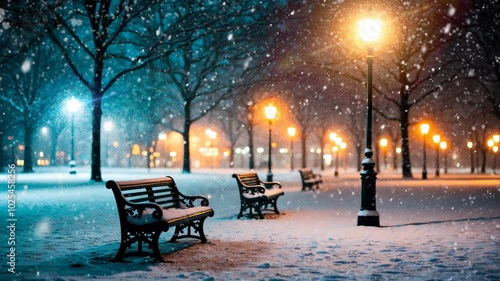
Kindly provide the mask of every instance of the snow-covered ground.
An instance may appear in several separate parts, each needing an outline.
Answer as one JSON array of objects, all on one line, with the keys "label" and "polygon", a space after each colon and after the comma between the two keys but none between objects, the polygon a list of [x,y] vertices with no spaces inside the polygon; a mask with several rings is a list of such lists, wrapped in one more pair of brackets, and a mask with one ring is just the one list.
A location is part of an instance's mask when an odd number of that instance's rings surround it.
[{"label": "snow-covered ground", "polygon": [[[402,180],[399,174],[388,172],[380,173],[377,182],[377,205],[382,227],[356,227],[356,217],[360,204],[360,184],[359,173],[340,170],[340,177],[335,178],[332,171],[324,171],[323,189],[315,192],[301,192],[299,173],[282,170],[275,171],[275,180],[282,181],[285,194],[278,202],[282,215],[267,215],[265,220],[235,219],[239,209],[239,198],[235,180],[230,176],[237,170],[196,170],[191,174],[182,174],[177,170],[165,170],[115,169],[103,170],[104,179],[124,180],[172,175],[183,193],[187,195],[202,194],[208,196],[216,216],[205,221],[205,230],[210,243],[201,245],[193,239],[174,244],[165,242],[172,233],[163,234],[160,249],[169,263],[156,263],[147,257],[128,257],[124,263],[111,263],[119,244],[120,231],[118,216],[112,192],[104,187],[104,183],[89,183],[89,172],[83,169],[76,175],[70,176],[65,168],[31,174],[17,174],[16,184],[15,275],[9,272],[8,255],[10,251],[8,241],[7,174],[0,174],[0,181],[4,183],[1,217],[5,222],[1,232],[0,241],[2,251],[0,280],[153,280],[157,279],[184,280],[500,280],[500,177],[492,175],[470,175],[465,172],[443,175],[439,178]],[[258,172],[265,179],[265,171]]]}]

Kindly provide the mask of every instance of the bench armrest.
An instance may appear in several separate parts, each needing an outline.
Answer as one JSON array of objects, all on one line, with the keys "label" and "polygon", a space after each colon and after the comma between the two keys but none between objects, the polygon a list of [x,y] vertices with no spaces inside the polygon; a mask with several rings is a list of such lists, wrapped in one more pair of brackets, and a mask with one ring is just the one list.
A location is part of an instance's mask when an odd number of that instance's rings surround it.
[{"label": "bench armrest", "polygon": [[160,219],[163,217],[163,214],[161,206],[157,204],[152,202],[144,203],[133,203],[126,200],[124,201],[125,205],[127,214],[131,216],[135,216],[140,217],[144,210],[148,208],[153,209],[154,209],[153,213],[152,214],[153,218]]},{"label": "bench armrest", "polygon": [[261,182],[266,188],[271,189],[275,187],[273,186],[278,186],[276,187],[281,188],[281,184],[282,183],[273,181],[271,182],[267,182],[261,181]]},{"label": "bench armrest", "polygon": [[197,200],[201,200],[200,205],[201,206],[209,206],[209,201],[207,197],[199,195],[197,196],[186,196],[179,192],[179,196],[181,203],[181,205],[183,205],[190,208],[193,207],[195,207],[195,203]]},{"label": "bench armrest", "polygon": [[252,194],[260,193],[264,194],[265,192],[265,187],[260,185],[253,186],[243,185],[243,187],[244,189],[249,191],[251,195]]}]

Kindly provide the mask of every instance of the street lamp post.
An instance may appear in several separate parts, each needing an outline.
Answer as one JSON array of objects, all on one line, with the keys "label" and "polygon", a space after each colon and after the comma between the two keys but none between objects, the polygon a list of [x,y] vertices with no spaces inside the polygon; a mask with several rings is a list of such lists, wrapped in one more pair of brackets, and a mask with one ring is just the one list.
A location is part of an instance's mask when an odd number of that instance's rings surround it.
[{"label": "street lamp post", "polygon": [[475,170],[474,158],[473,147],[473,143],[472,141],[468,141],[467,144],[468,149],[469,147],[470,153],[470,166],[471,166],[470,170],[471,174],[474,174]]},{"label": "street lamp post", "polygon": [[332,152],[335,152],[336,156],[335,155],[335,159],[334,176],[337,177],[338,177],[339,173],[338,171],[339,159],[339,147],[335,145],[335,146],[332,147]]},{"label": "street lamp post", "polygon": [[426,158],[426,135],[429,131],[430,127],[430,125],[425,123],[420,125],[420,129],[423,136],[423,162],[422,179],[427,179],[427,175]]},{"label": "street lamp post", "polygon": [[[336,138],[337,138],[337,134],[333,132],[332,131],[329,135],[329,139],[333,142],[335,142]],[[334,165],[333,156],[334,158],[333,152],[332,150],[331,156],[332,158],[331,157],[330,167],[333,167]]]},{"label": "street lamp post", "polygon": [[270,104],[269,106],[265,107],[265,114],[269,124],[268,129],[269,132],[268,137],[269,141],[268,142],[268,165],[267,180],[268,182],[273,181],[272,166],[272,136],[271,138],[272,132],[272,121],[275,119],[277,108]]},{"label": "street lamp post", "polygon": [[342,143],[342,138],[337,136],[335,140],[335,142],[336,146],[333,147],[333,151],[337,152],[336,153],[335,165],[334,176],[337,177],[339,176],[339,170],[338,172],[339,162],[339,154],[340,146]]},{"label": "street lamp post", "polygon": [[440,139],[440,135],[434,135],[432,139],[436,145],[436,170],[435,174],[437,178],[438,177],[440,176],[439,153]]},{"label": "street lamp post", "polygon": [[379,142],[380,146],[381,146],[383,151],[382,150],[384,161],[384,168],[387,169],[387,153],[388,139],[386,138],[381,138]]},{"label": "street lamp post", "polygon": [[360,30],[361,39],[368,44],[367,47],[367,62],[368,66],[367,89],[366,131],[366,140],[365,157],[362,162],[361,181],[361,207],[357,217],[357,226],[380,226],[379,214],[376,209],[376,181],[375,162],[372,158],[373,154],[372,147],[372,87],[373,65],[373,45],[378,39],[380,35],[382,23],[378,20],[374,19],[363,19],[358,22]]},{"label": "street lamp post", "polygon": [[76,163],[75,156],[74,135],[74,117],[76,112],[78,112],[81,106],[79,101],[73,96],[72,98],[67,101],[67,108],[68,110],[71,114],[71,158],[69,163],[70,167],[70,174],[76,174]]},{"label": "street lamp post", "polygon": [[493,170],[493,174],[496,174],[497,157],[497,153],[499,149],[497,145],[494,145],[496,146],[492,146],[494,147],[492,148],[495,155],[494,158]]},{"label": "street lamp post", "polygon": [[342,142],[340,145],[340,148],[344,151],[343,154],[344,155],[343,160],[344,164],[343,167],[344,165],[344,170],[347,170],[347,153],[345,153],[346,147],[347,149],[347,144],[346,142]]},{"label": "street lamp post", "polygon": [[106,121],[104,124],[104,129],[106,133],[105,146],[105,152],[106,166],[109,167],[109,155],[108,151],[109,143],[109,133],[112,129],[113,125],[111,121]]},{"label": "street lamp post", "polygon": [[[498,145],[494,145],[492,149],[495,154],[494,160],[493,173],[496,174],[497,155],[498,149],[499,151]],[[497,135],[493,135],[493,140],[495,144],[496,144],[500,143],[500,135],[496,134]]]},{"label": "street lamp post", "polygon": [[288,134],[290,137],[290,169],[292,172],[294,168],[293,155],[293,140],[296,133],[296,128],[292,127],[289,127],[287,130]]},{"label": "street lamp post", "polygon": [[447,157],[448,159],[446,150],[447,148],[447,143],[445,141],[441,141],[439,145],[442,150],[443,150],[444,164],[444,173],[447,174],[447,168],[448,166],[447,159]]}]

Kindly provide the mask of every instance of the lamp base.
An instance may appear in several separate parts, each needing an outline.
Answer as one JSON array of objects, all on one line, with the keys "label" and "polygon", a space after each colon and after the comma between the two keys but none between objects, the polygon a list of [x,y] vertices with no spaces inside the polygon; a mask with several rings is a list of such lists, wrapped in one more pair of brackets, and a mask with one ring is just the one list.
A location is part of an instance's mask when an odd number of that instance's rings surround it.
[{"label": "lamp base", "polygon": [[269,182],[273,181],[273,175],[271,171],[268,171],[267,174],[267,179],[265,179]]},{"label": "lamp base", "polygon": [[361,210],[358,214],[357,221],[357,226],[367,226],[380,227],[380,220],[378,212],[374,210],[372,211],[365,210]]}]

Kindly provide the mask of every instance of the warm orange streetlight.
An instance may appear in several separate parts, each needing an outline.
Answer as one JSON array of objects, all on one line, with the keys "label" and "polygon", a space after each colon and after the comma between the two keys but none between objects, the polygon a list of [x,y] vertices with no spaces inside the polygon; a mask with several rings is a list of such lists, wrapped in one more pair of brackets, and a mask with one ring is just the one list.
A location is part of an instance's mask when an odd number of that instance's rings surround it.
[{"label": "warm orange streetlight", "polygon": [[336,140],[337,136],[337,134],[333,132],[329,134],[329,139],[334,142]]},{"label": "warm orange streetlight", "polygon": [[424,123],[420,125],[420,129],[423,136],[423,162],[422,179],[427,179],[426,157],[426,140],[425,135],[428,134],[430,127],[430,125],[426,123]]},{"label": "warm orange streetlight", "polygon": [[488,140],[487,143],[488,147],[490,147],[490,148],[494,146],[494,140],[492,139]]},{"label": "warm orange streetlight", "polygon": [[499,149],[499,147],[495,145],[492,149],[493,149],[493,151],[495,154],[494,160],[493,173],[496,174],[496,170],[497,158],[497,153]]},{"label": "warm orange streetlight", "polygon": [[469,147],[470,153],[470,162],[471,168],[470,170],[472,174],[475,172],[474,158],[473,155],[474,154],[473,147],[474,145],[472,141],[468,141],[467,144],[468,149]]},{"label": "warm orange streetlight", "polygon": [[493,139],[495,143],[499,143],[500,141],[500,135],[496,134],[497,135],[493,135]]},{"label": "warm orange streetlight", "polygon": [[432,138],[434,143],[436,144],[436,171],[435,173],[436,177],[439,177],[440,173],[439,166],[439,150],[440,140],[440,135],[434,135]]},{"label": "warm orange streetlight", "polygon": [[272,167],[272,140],[271,136],[272,132],[272,121],[275,119],[277,111],[276,107],[270,104],[269,106],[265,107],[265,113],[267,120],[268,118],[269,126],[269,132],[268,139],[269,137],[268,150],[268,164],[267,181],[269,182],[273,180]]},{"label": "warm orange streetlight", "polygon": [[444,173],[447,174],[447,155],[446,151],[447,147],[447,143],[446,141],[442,141],[439,143],[439,147],[443,150],[444,164]]},{"label": "warm orange streetlight", "polygon": [[290,137],[290,169],[292,172],[294,168],[293,157],[293,139],[296,133],[296,128],[293,127],[289,127],[287,130],[288,134]]},{"label": "warm orange streetlight", "polygon": [[380,226],[379,214],[376,209],[376,181],[375,162],[372,158],[373,154],[372,147],[372,101],[373,67],[373,47],[375,42],[379,39],[382,29],[382,22],[377,19],[363,19],[358,22],[361,40],[365,42],[367,47],[367,57],[366,57],[368,66],[367,81],[367,89],[366,124],[366,142],[365,157],[362,162],[363,169],[361,173],[361,207],[358,213],[358,218],[357,225],[372,226]]},{"label": "warm orange streetlight", "polygon": [[[344,164],[344,169],[347,169],[347,154],[345,153],[343,153],[344,157],[343,156],[344,160],[343,158],[344,161],[343,166]],[[342,142],[340,145],[340,148],[345,151],[347,147],[347,143],[346,142]]]},{"label": "warm orange streetlight", "polygon": [[382,23],[380,20],[376,19],[363,19],[358,22],[358,24],[362,41],[369,43],[377,42],[379,38],[382,31]]},{"label": "warm orange streetlight", "polygon": [[386,138],[381,138],[379,141],[380,146],[382,147],[382,151],[384,160],[384,168],[387,168],[387,153],[388,139]]}]

